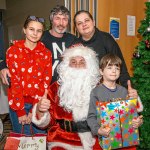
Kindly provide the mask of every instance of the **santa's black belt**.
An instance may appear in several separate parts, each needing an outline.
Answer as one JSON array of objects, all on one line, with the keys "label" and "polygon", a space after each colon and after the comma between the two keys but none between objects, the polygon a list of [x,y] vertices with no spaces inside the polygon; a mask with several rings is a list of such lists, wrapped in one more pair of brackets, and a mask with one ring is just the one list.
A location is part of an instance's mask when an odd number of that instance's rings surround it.
[{"label": "santa's black belt", "polygon": [[82,133],[85,132],[89,132],[90,130],[89,125],[88,127],[87,121],[81,121],[77,122],[61,119],[57,119],[56,122],[59,123],[61,129],[62,129],[68,132],[78,132]]}]

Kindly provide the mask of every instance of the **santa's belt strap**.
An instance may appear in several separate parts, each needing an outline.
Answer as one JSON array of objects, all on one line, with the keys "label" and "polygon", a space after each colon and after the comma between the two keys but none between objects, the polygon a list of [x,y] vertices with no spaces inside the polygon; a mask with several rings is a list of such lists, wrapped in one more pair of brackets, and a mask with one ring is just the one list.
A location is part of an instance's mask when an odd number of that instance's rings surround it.
[{"label": "santa's belt strap", "polygon": [[87,121],[81,121],[77,122],[61,119],[57,119],[56,122],[59,123],[61,129],[62,129],[68,132],[78,132],[82,133],[85,132],[89,132],[90,130],[89,125],[88,127]]}]

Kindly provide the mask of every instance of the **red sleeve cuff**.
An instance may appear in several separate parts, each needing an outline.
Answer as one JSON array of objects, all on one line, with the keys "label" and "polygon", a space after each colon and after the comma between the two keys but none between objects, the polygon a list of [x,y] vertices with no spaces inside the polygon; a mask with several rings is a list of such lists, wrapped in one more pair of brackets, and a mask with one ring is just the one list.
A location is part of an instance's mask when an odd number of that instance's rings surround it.
[{"label": "red sleeve cuff", "polygon": [[36,115],[36,119],[39,120],[39,117],[37,113]]},{"label": "red sleeve cuff", "polygon": [[20,110],[17,110],[16,112],[18,117],[20,117],[26,115],[26,113],[24,109]]},{"label": "red sleeve cuff", "polygon": [[32,107],[29,112],[32,113]]}]

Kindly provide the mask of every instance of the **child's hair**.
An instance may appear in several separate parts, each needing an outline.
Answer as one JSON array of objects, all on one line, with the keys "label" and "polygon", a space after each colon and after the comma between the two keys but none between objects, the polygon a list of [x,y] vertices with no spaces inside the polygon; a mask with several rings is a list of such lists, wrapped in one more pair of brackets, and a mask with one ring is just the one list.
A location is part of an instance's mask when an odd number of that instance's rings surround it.
[{"label": "child's hair", "polygon": [[[104,70],[106,66],[113,66],[114,65],[120,68],[121,68],[122,62],[122,61],[117,55],[109,53],[110,54],[107,54],[101,58],[103,59],[100,60],[100,62],[99,66],[102,71]],[[102,77],[100,82],[102,83],[103,82],[103,78]]]},{"label": "child's hair", "polygon": [[28,16],[25,21],[24,24],[23,28],[24,26],[25,30],[28,26],[28,25],[31,21],[35,21],[40,22],[43,26],[43,30],[45,27],[45,23],[44,25],[45,21],[44,18],[42,18],[34,16]]},{"label": "child's hair", "polygon": [[121,67],[122,63],[121,59],[116,55],[109,53],[110,54],[106,54],[105,57],[104,55],[100,61],[100,69],[103,71],[106,66],[113,66],[114,65],[118,67]]}]

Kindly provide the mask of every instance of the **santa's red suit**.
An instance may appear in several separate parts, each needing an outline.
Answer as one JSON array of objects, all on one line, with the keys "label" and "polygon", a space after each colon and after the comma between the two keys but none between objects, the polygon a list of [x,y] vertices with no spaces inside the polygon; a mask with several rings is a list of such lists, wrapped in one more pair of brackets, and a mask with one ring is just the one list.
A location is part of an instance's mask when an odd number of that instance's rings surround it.
[{"label": "santa's red suit", "polygon": [[[57,93],[59,85],[55,81],[50,88],[48,95],[50,100],[51,100],[50,113],[45,113],[43,117],[39,120],[38,119],[36,116],[36,104],[33,110],[33,116],[34,114],[33,121],[37,126],[42,127],[46,127],[49,123],[49,127],[47,139],[49,148],[50,149],[53,147],[61,147],[67,150],[73,150],[71,149],[78,150],[83,150],[83,143],[85,142],[82,137],[80,138],[78,134],[78,132],[74,131],[76,132],[69,131],[71,126],[68,121],[73,121],[72,113],[67,111],[59,105],[59,99],[57,95],[58,95]],[[99,145],[98,141],[95,142],[95,138],[91,139],[92,140],[94,141],[90,141],[88,142],[92,142],[92,144],[96,143],[95,144],[93,149],[95,150],[99,150],[101,149]],[[91,135],[91,131],[87,132],[82,136],[88,139],[87,135]],[[91,137],[90,138],[89,136],[89,141],[90,139]],[[63,121],[65,120],[66,122]]]}]

